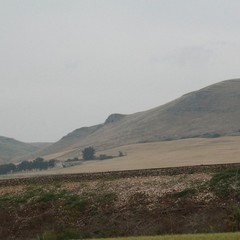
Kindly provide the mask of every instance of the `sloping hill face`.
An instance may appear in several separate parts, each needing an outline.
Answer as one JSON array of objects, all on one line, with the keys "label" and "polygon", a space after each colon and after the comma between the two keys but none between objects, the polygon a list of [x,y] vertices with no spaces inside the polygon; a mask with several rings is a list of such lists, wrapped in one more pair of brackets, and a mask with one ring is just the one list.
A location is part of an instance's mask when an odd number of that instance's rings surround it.
[{"label": "sloping hill face", "polygon": [[96,131],[101,128],[103,124],[100,124],[95,126],[89,127],[85,127],[77,129],[65,136],[57,142],[44,149],[41,153],[43,155],[49,154],[57,152],[67,151],[72,149],[79,141],[83,140],[88,136],[92,134]]},{"label": "sloping hill face", "polygon": [[32,153],[38,150],[39,148],[30,144],[24,143],[11,138],[4,137],[0,136],[0,164],[12,162],[15,162],[17,159],[30,153]]},{"label": "sloping hill face", "polygon": [[210,137],[240,135],[240,79],[224,81],[185,95],[169,103],[150,110],[129,115],[114,114],[108,117],[104,124],[88,128],[82,128],[74,131],[66,136],[58,142],[49,147],[47,153],[53,153],[59,150],[70,149],[83,148],[87,146],[93,146],[98,150],[102,150],[128,144],[180,139],[184,138],[201,137]]}]

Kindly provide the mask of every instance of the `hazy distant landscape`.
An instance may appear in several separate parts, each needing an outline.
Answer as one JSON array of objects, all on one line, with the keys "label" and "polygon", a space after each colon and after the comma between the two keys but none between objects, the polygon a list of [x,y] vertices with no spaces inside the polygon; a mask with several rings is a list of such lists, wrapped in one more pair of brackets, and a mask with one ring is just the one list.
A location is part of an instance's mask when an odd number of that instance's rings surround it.
[{"label": "hazy distant landscape", "polygon": [[42,157],[47,160],[53,159],[63,161],[72,158],[82,158],[81,153],[84,148],[90,146],[95,148],[98,155],[102,154],[115,155],[121,150],[127,155],[120,159],[113,159],[102,161],[93,161],[85,163],[70,169],[58,169],[50,171],[62,172],[95,171],[132,169],[136,167],[140,168],[149,168],[175,166],[237,162],[239,152],[238,148],[240,131],[240,127],[239,123],[240,115],[239,105],[240,99],[240,79],[231,80],[224,81],[185,95],[167,104],[146,111],[128,115],[116,114],[110,115],[104,123],[95,126],[79,128],[65,136],[55,143],[39,143],[35,144],[23,143],[16,140],[3,137],[0,140],[0,158],[2,163],[14,162],[17,163],[24,160],[33,160],[38,157]]},{"label": "hazy distant landscape", "polygon": [[239,0],[182,0],[103,0],[43,0],[39,1],[29,0],[1,0],[0,5],[0,87],[0,240],[51,240],[94,239],[191,240],[235,240],[240,239],[240,60]]},{"label": "hazy distant landscape", "polygon": [[[4,223],[0,228],[0,239],[73,239],[148,235],[239,231],[240,227],[239,220],[239,183],[240,127],[239,123],[240,115],[239,105],[240,101],[240,80],[236,79],[219,83],[185,95],[169,103],[147,111],[127,115],[111,114],[104,123],[95,126],[79,128],[65,136],[56,143],[25,143],[6,137],[0,137],[1,172],[0,179],[0,219]],[[234,239],[239,236],[229,234],[226,239]],[[207,240],[215,236],[203,235]],[[226,235],[218,235],[219,239]]]}]

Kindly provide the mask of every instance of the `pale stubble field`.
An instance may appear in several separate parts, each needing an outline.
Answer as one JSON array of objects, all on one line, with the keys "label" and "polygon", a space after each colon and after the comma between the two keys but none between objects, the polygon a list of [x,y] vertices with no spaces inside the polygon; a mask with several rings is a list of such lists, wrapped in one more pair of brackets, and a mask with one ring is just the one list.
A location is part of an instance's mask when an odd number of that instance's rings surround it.
[{"label": "pale stubble field", "polygon": [[[122,152],[126,155],[107,160],[89,161],[84,162],[83,164],[71,167],[51,169],[47,171],[37,171],[28,173],[27,175],[61,174],[70,173],[93,172],[115,171],[122,170],[144,169],[153,168],[176,167],[182,166],[203,165],[213,164],[234,163],[240,162],[240,137],[222,137],[220,138],[201,138],[185,139],[172,141],[168,141],[149,143],[134,144],[111,149],[96,153],[96,155],[103,154],[117,156],[120,150]],[[24,173],[20,173],[16,174],[21,177]]]}]

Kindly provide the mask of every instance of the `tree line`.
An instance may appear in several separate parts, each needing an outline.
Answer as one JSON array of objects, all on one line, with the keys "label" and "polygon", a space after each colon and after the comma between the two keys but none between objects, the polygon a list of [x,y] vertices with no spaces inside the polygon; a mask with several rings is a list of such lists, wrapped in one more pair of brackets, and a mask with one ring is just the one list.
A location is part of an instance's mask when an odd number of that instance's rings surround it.
[{"label": "tree line", "polygon": [[43,158],[39,157],[32,161],[27,161],[25,160],[18,164],[14,164],[12,163],[0,165],[0,174],[6,174],[11,173],[24,171],[31,170],[45,170],[49,168],[53,168],[55,165],[57,161],[58,160],[53,160],[45,161]]},{"label": "tree line", "polygon": [[[40,157],[39,157],[32,161],[29,161],[25,160],[18,164],[8,163],[10,164],[4,164],[0,165],[0,175],[5,174],[19,172],[33,170],[46,170],[46,169],[55,167],[56,163],[60,161],[56,160],[51,160],[47,161]],[[101,154],[97,157],[95,156],[95,152],[96,152],[94,148],[90,146],[82,150],[82,159],[75,158],[73,159],[69,159],[65,162],[84,160],[101,160],[110,159],[118,157],[122,157],[125,156],[120,150],[118,156],[110,156],[105,154]]]},{"label": "tree line", "polygon": [[123,157],[124,155],[122,151],[119,151],[119,152],[118,156],[110,156],[105,154],[101,154],[97,157],[95,156],[95,152],[96,152],[94,148],[90,146],[91,147],[86,147],[86,148],[82,150],[82,154],[83,160],[100,160],[111,159],[117,157]]}]

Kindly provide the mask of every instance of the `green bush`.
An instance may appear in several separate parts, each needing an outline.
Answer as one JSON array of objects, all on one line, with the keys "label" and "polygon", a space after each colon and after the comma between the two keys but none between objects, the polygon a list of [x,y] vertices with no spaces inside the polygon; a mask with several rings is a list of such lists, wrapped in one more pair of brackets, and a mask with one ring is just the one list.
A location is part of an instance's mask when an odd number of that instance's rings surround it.
[{"label": "green bush", "polygon": [[217,196],[222,197],[236,197],[240,196],[240,170],[239,168],[235,169],[227,169],[218,173],[215,174],[210,181],[210,190],[214,192]]},{"label": "green bush", "polygon": [[88,201],[87,197],[83,196],[80,196],[75,194],[73,195],[66,196],[65,201],[65,206],[67,206],[69,208],[76,208],[80,210],[84,210],[86,207],[88,203]]}]

